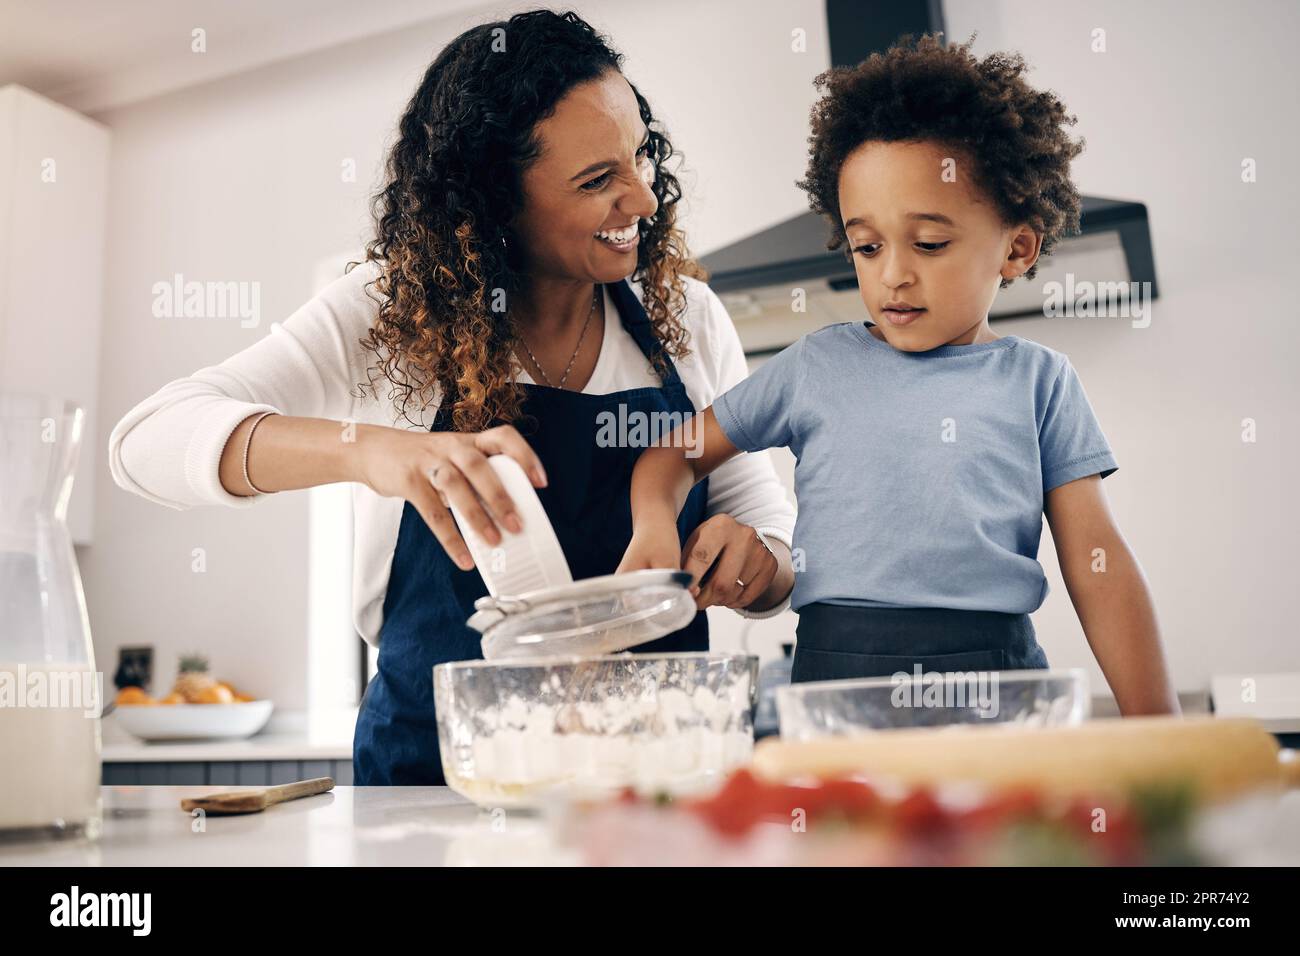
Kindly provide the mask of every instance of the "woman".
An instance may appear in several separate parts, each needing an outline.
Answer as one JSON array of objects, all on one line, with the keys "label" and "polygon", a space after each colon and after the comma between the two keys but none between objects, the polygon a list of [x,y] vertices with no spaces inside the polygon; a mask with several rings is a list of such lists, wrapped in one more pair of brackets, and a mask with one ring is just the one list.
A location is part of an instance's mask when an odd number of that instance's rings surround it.
[{"label": "woman", "polygon": [[[354,784],[442,784],[430,671],[436,663],[481,657],[477,634],[464,623],[486,590],[447,506],[454,503],[491,545],[519,521],[485,456],[509,454],[530,474],[576,578],[614,573],[631,538],[629,483],[641,446],[597,438],[602,423],[667,412],[691,415],[746,375],[739,339],[718,299],[699,278],[674,219],[679,185],[665,165],[673,151],[645,100],[620,72],[621,57],[577,15],[535,11],[468,30],[440,52],[407,106],[375,206],[376,232],[364,259],[261,341],[217,366],[169,384],[127,414],[110,437],[111,468],[118,485],[175,508],[207,503],[247,506],[259,495],[341,481],[356,482],[356,624],[363,637],[379,647],[378,672],[364,695],[354,740]],[[722,604],[748,616],[770,616],[786,608],[793,580],[789,549],[794,513],[767,459],[742,456],[694,488],[678,522],[683,568],[697,575],[699,611],[691,625],[638,651],[707,650],[706,606]]]}]

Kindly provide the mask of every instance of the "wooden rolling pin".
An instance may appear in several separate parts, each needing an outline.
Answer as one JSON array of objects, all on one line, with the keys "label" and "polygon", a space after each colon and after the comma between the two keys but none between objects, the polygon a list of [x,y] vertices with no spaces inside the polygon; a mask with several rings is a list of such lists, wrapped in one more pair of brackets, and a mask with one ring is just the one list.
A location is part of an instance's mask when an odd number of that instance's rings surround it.
[{"label": "wooden rolling pin", "polygon": [[181,808],[185,811],[201,810],[210,814],[237,814],[259,812],[277,803],[330,791],[335,785],[331,777],[321,777],[259,789],[230,792],[195,798],[186,798],[181,801]]},{"label": "wooden rolling pin", "polygon": [[1251,719],[1235,718],[1153,716],[1094,720],[1074,727],[1030,728],[1015,725],[961,726],[952,728],[888,730],[799,742],[765,739],[754,748],[753,772],[771,780],[862,774],[893,778],[906,784],[936,784],[969,780],[993,786],[1028,785],[1054,793],[1091,793],[1126,789],[1131,786],[1189,779],[1204,800],[1223,800],[1250,790],[1300,786],[1300,761],[1295,750],[1280,749],[1275,737]]}]

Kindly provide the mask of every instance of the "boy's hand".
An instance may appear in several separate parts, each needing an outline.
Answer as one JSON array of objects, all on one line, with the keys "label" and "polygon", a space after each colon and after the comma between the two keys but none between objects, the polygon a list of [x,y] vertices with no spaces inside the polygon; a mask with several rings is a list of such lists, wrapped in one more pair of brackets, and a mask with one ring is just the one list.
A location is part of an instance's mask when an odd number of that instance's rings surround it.
[{"label": "boy's hand", "polygon": [[663,568],[677,570],[681,568],[681,551],[676,524],[666,523],[661,526],[635,530],[621,562],[614,573],[621,573],[652,568]]}]

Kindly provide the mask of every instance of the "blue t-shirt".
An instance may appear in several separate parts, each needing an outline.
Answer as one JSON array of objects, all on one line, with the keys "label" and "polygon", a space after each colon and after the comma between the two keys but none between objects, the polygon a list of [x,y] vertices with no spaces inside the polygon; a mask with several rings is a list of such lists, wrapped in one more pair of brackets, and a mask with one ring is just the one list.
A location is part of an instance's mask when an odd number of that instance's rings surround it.
[{"label": "blue t-shirt", "polygon": [[1049,589],[1037,557],[1047,491],[1090,474],[1111,475],[1118,467],[1074,369],[1064,354],[1014,335],[974,345],[944,345],[925,352],[898,351],[858,322],[832,325],[802,337],[714,401],[715,416],[730,441],[744,452],[786,446],[796,455],[795,488],[799,512],[793,537],[797,574],[791,604],[796,610],[812,602],[889,607],[927,607],[1027,613],[1039,608]]}]

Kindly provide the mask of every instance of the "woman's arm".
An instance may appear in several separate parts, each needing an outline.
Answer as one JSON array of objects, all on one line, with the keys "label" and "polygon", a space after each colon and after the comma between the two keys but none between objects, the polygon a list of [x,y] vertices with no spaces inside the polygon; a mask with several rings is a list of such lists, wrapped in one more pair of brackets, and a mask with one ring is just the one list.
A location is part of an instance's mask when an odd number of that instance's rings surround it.
[{"label": "woman's arm", "polygon": [[[409,500],[457,565],[466,571],[473,567],[472,558],[448,506],[455,503],[469,524],[492,546],[502,543],[498,524],[515,533],[522,530],[522,521],[487,457],[504,453],[518,461],[537,488],[547,483],[540,459],[514,427],[503,426],[476,433],[425,433],[395,428],[271,414],[258,422],[256,415],[242,422],[223,451],[220,466],[222,483],[234,494],[295,490],[340,481],[353,481],[365,484],[381,496]],[[248,452],[248,481],[243,478],[243,446],[251,427],[254,433]]]},{"label": "woman's arm", "polygon": [[[265,411],[299,418],[336,420],[333,433],[304,466],[314,469],[326,461],[333,462],[345,421],[354,419],[382,421],[379,406],[362,407],[354,392],[366,378],[367,354],[360,344],[374,320],[378,306],[363,286],[378,273],[374,263],[364,263],[330,284],[268,333],[219,363],[168,383],[130,409],[113,428],[109,441],[109,464],[117,485],[152,501],[180,510],[207,504],[250,508],[255,501],[242,478],[242,455],[251,417]],[[267,419],[258,426],[250,456],[250,471],[262,473],[252,454],[263,447],[263,428],[283,433],[283,424]],[[239,451],[237,481],[225,457],[227,448]],[[176,334],[173,326],[163,326],[158,335]]]},{"label": "woman's arm", "polygon": [[[244,419],[231,434],[224,447],[218,469],[221,485],[232,496],[245,496],[306,488],[343,481],[362,481],[357,435],[376,426],[353,425],[350,432],[346,423],[334,420],[273,414],[262,417],[259,412]],[[248,449],[248,480],[244,475],[244,448]],[[248,436],[256,428],[251,444]]]},{"label": "woman's arm", "polygon": [[1063,577],[1087,639],[1124,716],[1182,713],[1168,673],[1152,599],[1140,566],[1114,522],[1098,474],[1065,483],[1048,492],[1044,508],[1053,536]]},{"label": "woman's arm", "polygon": [[[367,381],[367,353],[360,344],[375,316],[376,304],[363,289],[374,270],[369,262],[338,279],[259,341],[221,363],[170,383],[132,409],[115,427],[110,439],[110,468],[119,486],[176,509],[208,504],[250,507],[258,494],[305,488],[342,481],[363,482],[379,495],[409,500],[458,566],[467,571],[474,564],[448,507],[453,502],[491,546],[501,542],[498,524],[514,532],[523,527],[512,503],[486,457],[506,453],[520,463],[539,488],[547,482],[536,455],[514,428],[502,427],[471,434],[427,432],[353,420],[364,412],[376,420],[386,417],[375,408],[361,409],[352,395],[358,382]],[[243,473],[246,446],[248,478]]]}]

